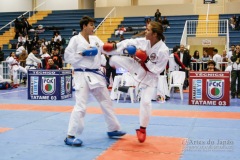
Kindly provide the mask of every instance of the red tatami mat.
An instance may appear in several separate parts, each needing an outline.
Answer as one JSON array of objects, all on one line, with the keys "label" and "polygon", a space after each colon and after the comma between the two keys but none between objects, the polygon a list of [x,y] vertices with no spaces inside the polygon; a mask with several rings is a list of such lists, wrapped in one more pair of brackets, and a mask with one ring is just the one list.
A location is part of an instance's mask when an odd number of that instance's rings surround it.
[{"label": "red tatami mat", "polygon": [[185,142],[186,139],[182,138],[163,137],[153,136],[147,136],[147,140],[143,143],[139,143],[136,136],[131,135],[127,135],[120,139],[98,157],[97,160],[147,160],[145,159],[154,160],[179,160],[183,151]]}]

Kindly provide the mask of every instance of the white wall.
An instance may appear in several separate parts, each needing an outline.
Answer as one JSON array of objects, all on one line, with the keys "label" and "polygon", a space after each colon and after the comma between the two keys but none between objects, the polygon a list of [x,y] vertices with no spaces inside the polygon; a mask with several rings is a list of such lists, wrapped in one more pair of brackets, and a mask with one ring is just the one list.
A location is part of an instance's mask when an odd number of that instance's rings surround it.
[{"label": "white wall", "polygon": [[106,7],[122,6],[131,6],[131,0],[96,0],[96,7],[104,7],[108,6]]},{"label": "white wall", "polygon": [[0,12],[11,12],[24,11],[28,11],[32,10],[32,0],[1,0],[0,3]]},{"label": "white wall", "polygon": [[37,9],[38,10],[65,10],[78,9],[78,0],[37,0],[36,6],[37,6],[43,3],[44,2],[45,2],[42,6]]},{"label": "white wall", "polygon": [[81,7],[83,8],[86,9],[84,8],[90,9],[94,9],[94,0],[84,0],[84,6]]},{"label": "white wall", "polygon": [[183,4],[189,1],[187,0],[188,1],[184,0],[138,0],[138,5],[163,5],[178,4]]},{"label": "white wall", "polygon": [[[192,0],[138,0],[138,2],[137,2],[139,6],[148,5],[166,5],[177,4],[181,4],[192,3]],[[131,0],[96,0],[96,7],[105,7],[122,6],[131,6],[132,4],[131,5]]]},{"label": "white wall", "polygon": [[95,3],[95,7],[104,7],[109,6],[107,4],[107,0],[96,0]]},{"label": "white wall", "polygon": [[[162,16],[179,15],[192,15],[194,14],[193,10],[194,6],[192,3],[187,3],[189,4],[178,4],[177,7],[174,4],[170,5],[156,5],[138,6],[117,6],[116,9],[116,17],[127,17],[146,16],[153,16],[157,8],[158,9],[159,9],[162,14]],[[95,18],[102,18],[106,16],[112,9],[114,7],[96,7],[94,12]],[[174,12],[173,10],[174,7]]]}]

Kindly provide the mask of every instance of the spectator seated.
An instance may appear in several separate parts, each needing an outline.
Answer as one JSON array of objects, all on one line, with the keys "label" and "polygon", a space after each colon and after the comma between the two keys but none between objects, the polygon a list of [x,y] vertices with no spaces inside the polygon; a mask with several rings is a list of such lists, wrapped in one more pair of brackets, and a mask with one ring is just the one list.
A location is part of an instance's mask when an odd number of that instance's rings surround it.
[{"label": "spectator seated", "polygon": [[122,27],[119,27],[119,29],[115,31],[115,34],[116,38],[119,34],[122,35],[123,35],[123,32],[126,32],[126,28],[124,26],[120,26]]}]

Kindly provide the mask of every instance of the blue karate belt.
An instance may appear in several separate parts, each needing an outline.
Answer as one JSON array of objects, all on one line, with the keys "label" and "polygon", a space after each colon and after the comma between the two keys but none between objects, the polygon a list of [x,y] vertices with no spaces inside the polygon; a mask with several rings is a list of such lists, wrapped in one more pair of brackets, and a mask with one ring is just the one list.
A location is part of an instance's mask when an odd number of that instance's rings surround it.
[{"label": "blue karate belt", "polygon": [[26,66],[33,67],[37,67],[35,65],[31,64],[26,64]]},{"label": "blue karate belt", "polygon": [[[74,69],[74,71],[79,72],[92,72],[101,76],[105,78],[108,84],[109,84],[109,78],[105,76],[103,72],[98,69],[86,69],[76,68],[78,69]],[[102,73],[97,72],[99,71]]]}]

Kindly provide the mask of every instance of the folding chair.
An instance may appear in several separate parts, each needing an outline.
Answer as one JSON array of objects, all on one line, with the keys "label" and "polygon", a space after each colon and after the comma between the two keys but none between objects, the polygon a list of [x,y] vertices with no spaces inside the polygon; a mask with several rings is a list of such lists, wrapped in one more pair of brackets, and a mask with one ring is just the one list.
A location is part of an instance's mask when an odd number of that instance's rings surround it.
[{"label": "folding chair", "polygon": [[180,92],[181,100],[183,100],[183,86],[185,78],[185,72],[183,71],[174,71],[170,73],[169,89],[169,93],[171,94],[171,91],[172,87],[178,87]]},{"label": "folding chair", "polygon": [[[126,101],[127,94],[128,96],[129,94],[131,101],[131,103],[134,103],[135,98],[134,94],[135,90],[135,81],[132,76],[129,72],[125,72],[127,73],[123,73],[121,79],[120,85],[118,86],[117,97],[117,102],[118,104],[121,94],[124,94],[124,101]],[[121,91],[119,90],[123,90]],[[123,91],[124,90],[124,93]]]}]

